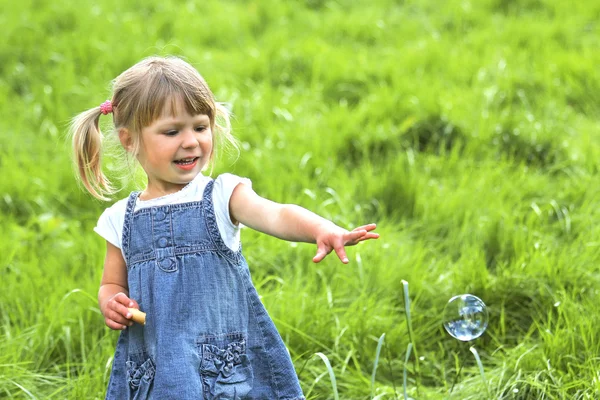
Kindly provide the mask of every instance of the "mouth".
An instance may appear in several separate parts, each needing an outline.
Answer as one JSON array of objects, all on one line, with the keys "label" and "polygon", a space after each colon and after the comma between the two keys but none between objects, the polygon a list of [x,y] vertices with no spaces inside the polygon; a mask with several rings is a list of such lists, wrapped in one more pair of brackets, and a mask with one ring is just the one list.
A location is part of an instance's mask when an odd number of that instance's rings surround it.
[{"label": "mouth", "polygon": [[186,165],[190,165],[196,162],[199,158],[200,157],[187,157],[189,158],[185,158],[179,159],[174,161],[175,164],[184,166]]},{"label": "mouth", "polygon": [[186,157],[188,158],[184,158],[176,160],[174,162],[178,168],[185,170],[189,170],[193,169],[196,165],[199,159],[199,157]]}]

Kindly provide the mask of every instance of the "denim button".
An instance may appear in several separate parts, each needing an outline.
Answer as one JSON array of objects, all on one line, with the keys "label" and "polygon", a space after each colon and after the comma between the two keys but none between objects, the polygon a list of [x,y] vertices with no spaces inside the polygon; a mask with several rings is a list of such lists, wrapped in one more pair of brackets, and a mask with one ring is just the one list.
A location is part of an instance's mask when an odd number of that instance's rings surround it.
[{"label": "denim button", "polygon": [[167,246],[168,242],[167,238],[163,238],[165,237],[158,239],[158,246],[163,248]]},{"label": "denim button", "polygon": [[155,215],[155,219],[158,221],[164,220],[166,216],[165,212],[158,210]]},{"label": "denim button", "polygon": [[161,267],[165,269],[169,269],[170,268],[172,264],[170,259],[163,259],[160,263]]}]

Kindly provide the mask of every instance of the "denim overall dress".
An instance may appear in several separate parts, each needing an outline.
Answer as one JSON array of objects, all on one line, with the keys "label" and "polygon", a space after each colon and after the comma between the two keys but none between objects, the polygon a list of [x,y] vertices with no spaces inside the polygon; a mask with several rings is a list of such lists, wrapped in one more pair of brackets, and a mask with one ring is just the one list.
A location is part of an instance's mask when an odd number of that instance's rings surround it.
[{"label": "denim overall dress", "polygon": [[232,251],[221,239],[214,212],[212,193],[214,179],[206,187],[201,201],[143,208],[133,212],[139,192],[132,193],[128,199],[122,238],[122,248],[128,271],[129,296],[137,301],[141,310],[147,313],[145,326],[135,324],[121,332],[116,349],[106,398],[111,400],[138,399],[262,399],[304,399],[290,356],[280,336],[262,304],[252,283],[247,263],[240,251]]}]

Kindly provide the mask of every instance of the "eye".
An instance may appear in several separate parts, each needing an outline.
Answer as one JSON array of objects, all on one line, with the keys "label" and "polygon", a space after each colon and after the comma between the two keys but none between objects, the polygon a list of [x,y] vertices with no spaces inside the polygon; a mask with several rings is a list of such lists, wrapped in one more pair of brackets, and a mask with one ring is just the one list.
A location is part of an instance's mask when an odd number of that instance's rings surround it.
[{"label": "eye", "polygon": [[170,131],[166,131],[163,133],[167,136],[173,136],[177,135],[178,131],[176,130],[168,130]]},{"label": "eye", "polygon": [[206,130],[207,129],[206,126],[200,125],[202,126],[198,126],[195,128],[196,132],[202,132]]}]

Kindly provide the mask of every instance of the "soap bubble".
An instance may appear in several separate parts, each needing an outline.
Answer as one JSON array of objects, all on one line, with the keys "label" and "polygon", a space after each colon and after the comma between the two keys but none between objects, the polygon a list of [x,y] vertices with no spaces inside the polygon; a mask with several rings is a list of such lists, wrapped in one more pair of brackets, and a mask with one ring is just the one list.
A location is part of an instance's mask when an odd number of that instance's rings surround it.
[{"label": "soap bubble", "polygon": [[488,312],[485,303],[476,296],[468,294],[462,294],[451,298],[448,302],[444,309],[443,318],[443,325],[447,332],[453,337],[462,341],[469,341],[477,338],[483,334],[487,327],[488,323]]}]

